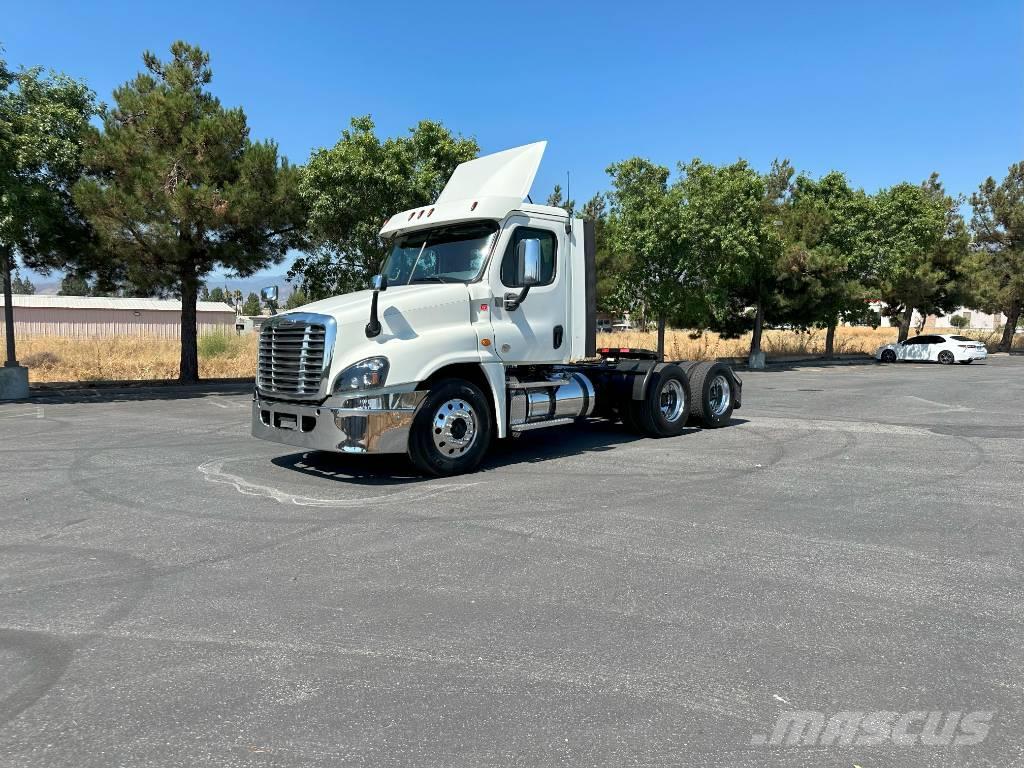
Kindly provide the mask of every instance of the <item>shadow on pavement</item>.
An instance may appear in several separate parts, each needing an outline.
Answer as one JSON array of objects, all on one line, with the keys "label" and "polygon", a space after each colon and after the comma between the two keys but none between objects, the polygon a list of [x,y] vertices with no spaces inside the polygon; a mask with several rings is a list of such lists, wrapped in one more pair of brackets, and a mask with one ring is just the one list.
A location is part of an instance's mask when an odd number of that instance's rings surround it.
[{"label": "shadow on pavement", "polygon": [[63,388],[58,385],[41,385],[33,386],[29,400],[21,400],[20,403],[60,404],[128,402],[133,401],[171,401],[205,397],[211,395],[239,395],[250,394],[253,390],[253,381],[206,382],[195,385],[170,384],[153,386],[151,382],[141,383],[137,386],[107,386],[103,385],[95,387],[79,386]]},{"label": "shadow on pavement", "polygon": [[[482,472],[520,464],[537,463],[591,453],[614,451],[618,446],[646,439],[626,430],[623,426],[604,422],[593,422],[581,427],[555,427],[528,432],[506,440],[495,441],[478,470]],[[314,477],[345,483],[367,485],[398,485],[433,479],[421,475],[404,454],[372,455],[356,455],[314,451],[297,453],[274,458],[270,461],[276,466]],[[746,423],[746,419],[734,418],[724,429]],[[681,437],[696,431],[696,428],[687,428]]]}]

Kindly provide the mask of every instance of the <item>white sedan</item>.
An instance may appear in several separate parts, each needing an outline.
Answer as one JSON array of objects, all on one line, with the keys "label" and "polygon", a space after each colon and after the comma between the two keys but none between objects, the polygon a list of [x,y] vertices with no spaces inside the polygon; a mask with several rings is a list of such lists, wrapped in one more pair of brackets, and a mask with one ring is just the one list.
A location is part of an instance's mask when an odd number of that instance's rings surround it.
[{"label": "white sedan", "polygon": [[882,346],[876,350],[874,357],[881,362],[912,361],[931,361],[946,364],[959,363],[968,364],[975,360],[984,360],[987,356],[987,349],[982,342],[960,335],[931,334],[933,335],[920,335],[902,342],[896,342]]}]

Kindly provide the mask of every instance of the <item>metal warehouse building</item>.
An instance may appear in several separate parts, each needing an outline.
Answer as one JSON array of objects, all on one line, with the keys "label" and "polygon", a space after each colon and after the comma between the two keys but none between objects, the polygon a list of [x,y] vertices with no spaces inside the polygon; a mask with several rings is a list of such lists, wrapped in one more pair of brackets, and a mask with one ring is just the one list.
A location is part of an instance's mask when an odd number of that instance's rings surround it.
[{"label": "metal warehouse building", "polygon": [[[33,295],[13,295],[13,302],[16,336],[110,337],[115,336],[143,336],[161,338],[180,338],[181,300]],[[199,301],[197,309],[197,322],[200,335],[218,329],[234,331],[236,311],[226,303]],[[0,293],[0,307],[4,306],[3,297]],[[0,323],[0,337],[4,334]]]}]

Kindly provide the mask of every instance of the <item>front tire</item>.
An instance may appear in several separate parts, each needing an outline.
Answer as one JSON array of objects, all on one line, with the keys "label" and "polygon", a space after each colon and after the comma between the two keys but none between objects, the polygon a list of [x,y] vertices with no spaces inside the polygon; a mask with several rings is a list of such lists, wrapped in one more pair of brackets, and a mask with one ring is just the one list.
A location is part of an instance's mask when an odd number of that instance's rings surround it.
[{"label": "front tire", "polygon": [[886,363],[895,363],[897,359],[897,356],[894,350],[887,349],[882,352],[880,358],[881,362]]},{"label": "front tire", "polygon": [[434,385],[422,402],[413,420],[409,435],[408,454],[413,464],[425,474],[433,476],[448,476],[470,472],[478,467],[490,444],[493,433],[493,421],[488,403],[482,391],[473,383],[460,379],[445,379]]},{"label": "front tire", "polygon": [[955,361],[955,356],[951,351],[947,350],[941,350],[938,355],[938,362],[945,365],[952,365]]}]

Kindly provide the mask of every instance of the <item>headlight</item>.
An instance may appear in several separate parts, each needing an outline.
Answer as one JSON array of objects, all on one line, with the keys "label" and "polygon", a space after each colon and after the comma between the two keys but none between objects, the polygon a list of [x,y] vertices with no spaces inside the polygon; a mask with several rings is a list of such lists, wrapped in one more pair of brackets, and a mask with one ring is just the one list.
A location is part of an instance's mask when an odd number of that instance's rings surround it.
[{"label": "headlight", "polygon": [[372,357],[358,362],[344,369],[335,380],[333,388],[333,393],[339,393],[376,388],[384,385],[389,368],[388,360],[384,357]]}]

